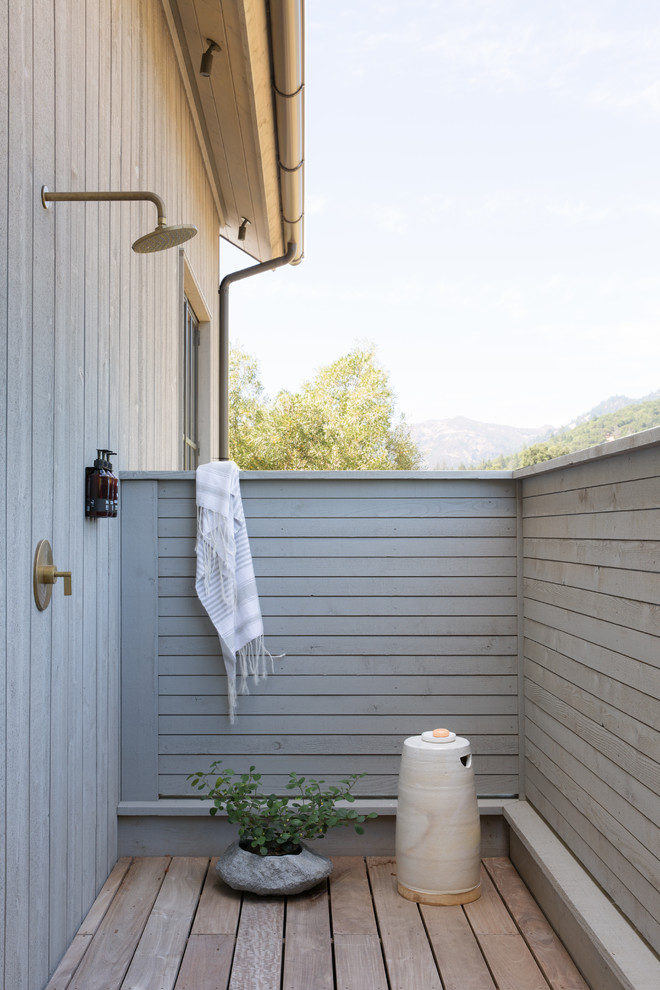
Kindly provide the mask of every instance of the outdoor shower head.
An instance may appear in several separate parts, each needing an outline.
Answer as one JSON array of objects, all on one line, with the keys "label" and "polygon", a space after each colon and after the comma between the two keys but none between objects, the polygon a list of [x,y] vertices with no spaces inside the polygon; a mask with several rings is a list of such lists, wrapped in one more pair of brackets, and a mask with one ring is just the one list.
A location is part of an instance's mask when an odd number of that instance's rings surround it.
[{"label": "outdoor shower head", "polygon": [[197,228],[192,225],[175,225],[169,226],[164,223],[160,223],[153,231],[137,239],[132,246],[135,253],[148,253],[157,252],[183,243],[197,234]]},{"label": "outdoor shower head", "polygon": [[134,241],[133,248],[137,253],[152,253],[181,244],[197,234],[197,228],[192,225],[167,225],[165,207],[161,198],[152,192],[51,192],[43,185],[41,192],[42,205],[47,209],[50,202],[67,201],[152,201],[158,210],[158,224],[155,230]]}]

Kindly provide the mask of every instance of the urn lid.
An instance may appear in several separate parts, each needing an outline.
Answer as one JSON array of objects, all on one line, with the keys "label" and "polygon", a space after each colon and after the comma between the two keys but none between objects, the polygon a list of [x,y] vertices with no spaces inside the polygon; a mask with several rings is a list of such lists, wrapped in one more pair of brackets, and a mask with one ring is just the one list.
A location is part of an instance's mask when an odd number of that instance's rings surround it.
[{"label": "urn lid", "polygon": [[454,732],[446,728],[435,728],[437,729],[422,732],[421,737],[423,741],[439,744],[447,744],[455,741],[457,737]]},{"label": "urn lid", "polygon": [[407,738],[404,742],[404,749],[412,750],[418,753],[426,753],[430,759],[444,757],[448,758],[471,753],[471,745],[469,740],[446,728],[437,729],[424,731],[418,735]]}]

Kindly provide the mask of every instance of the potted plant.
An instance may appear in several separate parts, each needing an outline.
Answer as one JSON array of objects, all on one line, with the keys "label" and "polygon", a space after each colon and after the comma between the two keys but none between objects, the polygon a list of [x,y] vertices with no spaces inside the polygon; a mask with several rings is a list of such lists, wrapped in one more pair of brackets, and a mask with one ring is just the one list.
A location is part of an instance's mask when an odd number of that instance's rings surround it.
[{"label": "potted plant", "polygon": [[302,777],[291,771],[285,790],[297,792],[294,798],[263,792],[261,788],[261,776],[252,765],[247,773],[239,774],[229,768],[219,772],[220,760],[213,763],[208,773],[200,772],[189,775],[192,785],[203,793],[200,797],[214,801],[209,813],[214,817],[219,810],[226,811],[228,822],[238,825],[239,837],[218,860],[217,871],[225,882],[236,889],[248,890],[260,894],[298,893],[316,884],[331,872],[332,864],[329,859],[306,846],[304,841],[322,837],[332,827],[352,825],[358,834],[363,834],[362,823],[368,818],[378,817],[375,813],[360,814],[354,809],[337,806],[339,802],[353,803],[355,799],[351,789],[364,774],[354,774],[340,781],[340,786],[325,786],[325,781]]}]

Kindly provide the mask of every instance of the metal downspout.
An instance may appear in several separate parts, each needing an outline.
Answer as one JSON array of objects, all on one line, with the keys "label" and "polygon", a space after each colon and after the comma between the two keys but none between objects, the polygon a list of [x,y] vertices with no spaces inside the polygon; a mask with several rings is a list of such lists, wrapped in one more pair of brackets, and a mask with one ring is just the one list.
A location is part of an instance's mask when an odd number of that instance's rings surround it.
[{"label": "metal downspout", "polygon": [[268,271],[276,269],[290,263],[297,254],[297,243],[290,242],[284,255],[228,274],[222,279],[219,289],[219,358],[220,362],[219,375],[219,460],[229,460],[229,358],[228,291],[231,283]]},{"label": "metal downspout", "polygon": [[304,242],[304,0],[270,0],[270,24],[273,67],[273,82],[278,148],[278,162],[284,243],[297,242],[297,254],[291,263],[296,266],[303,258]]}]

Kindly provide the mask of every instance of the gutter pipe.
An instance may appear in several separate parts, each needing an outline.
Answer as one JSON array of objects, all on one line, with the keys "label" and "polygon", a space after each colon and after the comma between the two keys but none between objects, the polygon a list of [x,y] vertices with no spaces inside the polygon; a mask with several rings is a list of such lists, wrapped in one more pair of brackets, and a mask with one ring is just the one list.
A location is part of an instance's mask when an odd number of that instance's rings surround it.
[{"label": "gutter pipe", "polygon": [[270,21],[273,68],[273,84],[278,142],[278,160],[284,244],[295,242],[297,246],[296,254],[290,263],[296,265],[303,259],[304,238],[304,0],[270,0]]},{"label": "gutter pipe", "polygon": [[219,421],[219,457],[220,461],[229,459],[229,321],[228,292],[230,285],[236,282],[264,272],[273,270],[291,263],[298,251],[298,245],[294,240],[288,243],[286,254],[279,257],[228,274],[222,279],[219,289]]}]

